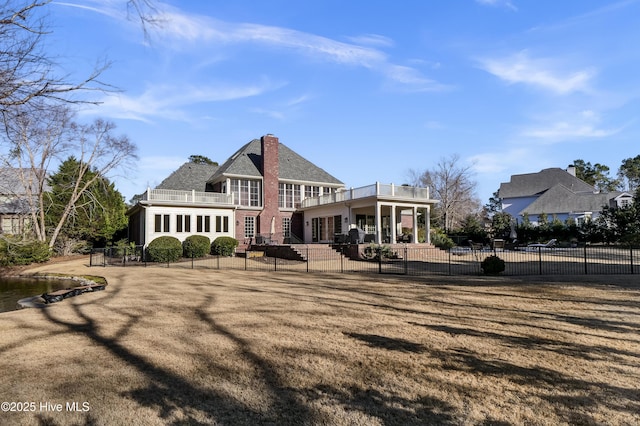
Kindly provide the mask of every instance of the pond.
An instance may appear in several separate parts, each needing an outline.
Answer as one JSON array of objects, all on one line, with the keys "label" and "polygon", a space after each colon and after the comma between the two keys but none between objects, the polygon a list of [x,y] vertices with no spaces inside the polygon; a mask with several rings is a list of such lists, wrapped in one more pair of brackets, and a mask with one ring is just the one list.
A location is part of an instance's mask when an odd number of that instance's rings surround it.
[{"label": "pond", "polygon": [[27,297],[36,296],[46,293],[77,286],[77,282],[71,280],[53,279],[25,278],[4,278],[0,277],[0,312],[6,312],[20,309],[17,303],[19,300]]}]

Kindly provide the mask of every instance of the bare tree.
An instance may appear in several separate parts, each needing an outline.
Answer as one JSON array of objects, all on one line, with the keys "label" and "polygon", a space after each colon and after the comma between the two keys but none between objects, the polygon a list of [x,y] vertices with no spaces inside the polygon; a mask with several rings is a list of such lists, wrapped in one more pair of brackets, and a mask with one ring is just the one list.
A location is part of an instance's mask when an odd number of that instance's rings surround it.
[{"label": "bare tree", "polygon": [[[119,168],[127,166],[130,161],[136,159],[136,148],[127,137],[114,135],[115,124],[99,119],[88,125],[74,123],[68,106],[60,105],[52,107],[35,109],[31,108],[11,115],[11,126],[7,127],[3,149],[5,153],[2,157],[4,165],[14,169],[24,193],[14,195],[21,198],[29,208],[34,234],[39,241],[49,241],[49,246],[53,247],[65,223],[76,207],[77,202],[94,184],[101,177],[105,177]],[[62,214],[59,220],[51,229],[47,229],[45,219],[47,202],[45,202],[47,178],[51,163],[63,156],[72,156],[77,159],[80,165],[74,178],[74,184],[70,191],[70,197],[61,208]]]},{"label": "bare tree", "polygon": [[78,101],[71,98],[69,94],[82,90],[105,90],[110,87],[97,79],[109,65],[106,61],[98,64],[86,78],[77,82],[70,82],[66,75],[61,75],[53,59],[47,52],[44,36],[48,33],[45,20],[40,12],[51,0],[32,1],[4,0],[0,4],[0,111],[3,115],[12,107],[26,105],[37,99],[47,99],[52,101],[73,103]]},{"label": "bare tree", "polygon": [[420,173],[410,172],[415,184],[429,187],[433,198],[441,201],[434,211],[436,220],[440,219],[445,231],[459,227],[466,216],[479,211],[480,207],[480,202],[475,193],[476,185],[470,166],[461,166],[459,155],[455,154],[447,158],[441,158],[434,168]]}]

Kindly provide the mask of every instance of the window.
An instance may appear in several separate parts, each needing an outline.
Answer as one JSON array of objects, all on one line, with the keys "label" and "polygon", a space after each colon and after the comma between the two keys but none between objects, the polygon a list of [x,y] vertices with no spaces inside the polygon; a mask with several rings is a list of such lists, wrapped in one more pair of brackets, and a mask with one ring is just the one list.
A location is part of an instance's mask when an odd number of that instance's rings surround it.
[{"label": "window", "polygon": [[286,218],[282,218],[282,222],[283,238],[290,238],[291,234],[291,218],[290,218],[284,217]]},{"label": "window", "polygon": [[224,232],[229,232],[229,217],[227,216],[216,216],[215,221],[215,225],[216,227],[215,232],[219,233]]},{"label": "window", "polygon": [[164,215],[156,214],[154,218],[154,228],[155,232],[170,232],[170,215]]},{"label": "window", "polygon": [[176,232],[183,232],[183,215],[176,215]]},{"label": "window", "polygon": [[191,216],[189,215],[185,215],[184,218],[184,232],[191,232]]},{"label": "window", "polygon": [[2,218],[2,232],[6,234],[20,234],[22,229],[21,228],[21,222],[20,217],[11,216],[7,216]]},{"label": "window", "polygon": [[198,215],[196,218],[196,226],[197,232],[203,232],[207,233],[211,232],[211,226],[210,216],[206,216]]},{"label": "window", "polygon": [[307,198],[316,197],[320,195],[320,188],[319,186],[315,186],[305,185],[305,198]]},{"label": "window", "polygon": [[301,185],[293,184],[279,183],[279,208],[294,208],[299,207],[301,200]]},{"label": "window", "polygon": [[245,217],[244,224],[244,232],[245,238],[253,238],[255,235],[255,217]]},{"label": "window", "polygon": [[262,182],[259,180],[235,179],[230,179],[230,194],[233,194],[234,198],[234,204],[238,205],[256,207],[262,207]]},{"label": "window", "polygon": [[323,194],[325,195],[335,193],[335,188],[325,187],[323,189]]}]

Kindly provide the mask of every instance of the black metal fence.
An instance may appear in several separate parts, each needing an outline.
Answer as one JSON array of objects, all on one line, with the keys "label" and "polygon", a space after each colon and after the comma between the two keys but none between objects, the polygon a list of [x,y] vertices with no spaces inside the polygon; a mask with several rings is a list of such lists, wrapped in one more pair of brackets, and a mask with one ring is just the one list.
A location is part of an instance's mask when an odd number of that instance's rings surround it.
[{"label": "black metal fence", "polygon": [[[146,256],[142,247],[94,249],[91,254],[90,266],[145,266],[193,269],[197,268],[250,270],[255,271],[279,271],[365,273],[417,275],[478,275],[483,273],[481,266],[483,260],[489,256],[496,255],[505,261],[505,270],[500,275],[570,275],[601,274],[640,274],[640,250],[627,247],[599,246],[590,246],[574,248],[554,248],[534,247],[515,250],[475,250],[459,247],[446,251],[431,247],[397,246],[383,252],[355,253],[347,247],[333,249],[327,246],[311,245],[298,249],[299,259],[295,260],[265,255],[264,251],[250,251],[229,257],[211,255],[200,258],[182,258],[175,262],[161,263],[151,262]],[[345,253],[358,258],[353,259]]]}]

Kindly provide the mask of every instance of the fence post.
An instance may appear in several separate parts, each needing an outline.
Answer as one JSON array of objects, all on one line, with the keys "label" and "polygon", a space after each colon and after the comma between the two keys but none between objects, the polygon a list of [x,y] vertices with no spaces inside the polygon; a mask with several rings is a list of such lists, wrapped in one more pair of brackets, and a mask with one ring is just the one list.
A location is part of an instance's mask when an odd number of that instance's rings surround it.
[{"label": "fence post", "polygon": [[451,266],[451,248],[449,248],[448,251],[448,275],[452,275]]},{"label": "fence post", "polygon": [[406,245],[405,244],[404,251],[404,262],[403,260],[404,266],[404,274],[407,275],[408,273],[408,249]]},{"label": "fence post", "polygon": [[107,249],[106,246],[103,250],[103,267],[106,267],[106,253]]},{"label": "fence post", "polygon": [[376,249],[378,260],[378,270],[379,274],[382,274],[382,251],[380,247],[376,248]]},{"label": "fence post", "polygon": [[308,274],[309,270],[309,252],[309,247],[307,244],[306,249],[306,271]]},{"label": "fence post", "polygon": [[277,261],[278,257],[277,256],[277,252],[275,257],[274,255],[274,271],[277,271]]},{"label": "fence post", "polygon": [[541,257],[542,251],[542,247],[538,247],[539,261],[539,275],[542,275],[542,255]]},{"label": "fence post", "polygon": [[341,263],[340,261],[341,267],[341,273],[344,273],[344,267],[343,262],[344,260],[344,256],[342,252],[342,250],[341,248],[340,255],[340,259]]},{"label": "fence post", "polygon": [[247,260],[249,256],[250,251],[249,250],[245,250],[245,255],[244,268],[245,272],[247,270],[247,266],[248,260]]},{"label": "fence post", "polygon": [[586,276],[588,274],[588,270],[587,253],[587,248],[586,244],[585,244],[583,252],[584,254],[584,272]]},{"label": "fence post", "polygon": [[630,262],[631,274],[634,274],[633,254],[633,248],[630,244]]},{"label": "fence post", "polygon": [[[218,254],[216,258],[217,262],[217,269],[220,270],[220,254]],[[245,258],[245,264],[246,262],[246,256]]]}]

